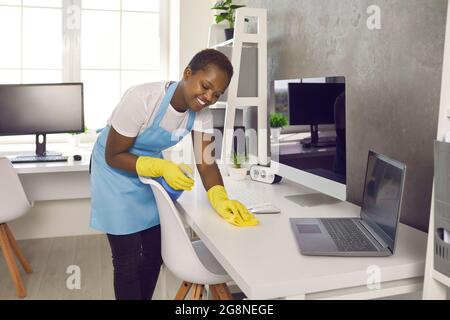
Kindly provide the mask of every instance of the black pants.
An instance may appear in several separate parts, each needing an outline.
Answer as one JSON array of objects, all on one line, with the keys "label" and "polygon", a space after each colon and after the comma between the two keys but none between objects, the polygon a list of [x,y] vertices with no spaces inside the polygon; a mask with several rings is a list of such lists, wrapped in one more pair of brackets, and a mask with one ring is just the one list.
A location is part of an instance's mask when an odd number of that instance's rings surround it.
[{"label": "black pants", "polygon": [[113,235],[107,234],[112,252],[112,258],[114,269],[114,284],[115,296],[117,300],[147,300],[151,299],[154,291],[162,263],[161,252],[161,236],[160,227],[159,225],[137,233],[126,235]]}]

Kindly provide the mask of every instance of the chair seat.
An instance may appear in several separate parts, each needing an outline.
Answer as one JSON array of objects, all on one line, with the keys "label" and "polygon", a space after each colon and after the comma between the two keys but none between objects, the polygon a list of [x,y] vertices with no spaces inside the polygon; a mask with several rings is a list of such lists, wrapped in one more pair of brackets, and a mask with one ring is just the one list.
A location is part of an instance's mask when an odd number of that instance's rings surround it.
[{"label": "chair seat", "polygon": [[225,277],[223,282],[227,282],[231,280],[227,273],[205,245],[200,239],[196,241],[192,242],[193,247],[198,256],[200,260],[207,270],[216,275]]},{"label": "chair seat", "polygon": [[26,214],[33,205],[28,199],[26,195],[21,182],[9,159],[0,156],[0,223],[6,223],[19,218]]}]

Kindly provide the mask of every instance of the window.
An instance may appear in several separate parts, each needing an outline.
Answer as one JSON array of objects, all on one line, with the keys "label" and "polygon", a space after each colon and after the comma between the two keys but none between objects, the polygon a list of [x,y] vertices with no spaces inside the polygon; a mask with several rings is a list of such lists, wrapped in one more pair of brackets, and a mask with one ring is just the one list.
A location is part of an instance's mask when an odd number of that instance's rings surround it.
[{"label": "window", "polygon": [[61,82],[62,78],[62,30],[61,25],[62,13],[61,0],[0,0],[0,41],[2,49],[0,53],[0,83],[24,83]]},{"label": "window", "polygon": [[[81,53],[81,78],[85,85],[85,94],[87,126],[99,128],[105,125],[106,120],[124,92],[131,86],[139,83],[157,81],[163,78],[161,66],[160,29],[160,9],[158,0],[103,0],[88,1],[84,0],[82,4]],[[101,46],[96,45],[101,42]]]},{"label": "window", "polygon": [[0,83],[23,83],[84,82],[85,115],[86,125],[90,130],[104,127],[109,116],[119,101],[122,94],[133,85],[146,82],[159,81],[167,78],[168,68],[163,57],[168,56],[167,39],[167,1],[157,0],[0,0],[0,41],[2,49],[0,53]]}]

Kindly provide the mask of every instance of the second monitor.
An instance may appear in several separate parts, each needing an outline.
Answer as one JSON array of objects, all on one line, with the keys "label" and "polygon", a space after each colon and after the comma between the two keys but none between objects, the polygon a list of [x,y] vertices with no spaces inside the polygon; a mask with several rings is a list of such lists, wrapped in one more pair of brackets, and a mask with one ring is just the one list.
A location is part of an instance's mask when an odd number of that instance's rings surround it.
[{"label": "second monitor", "polygon": [[51,153],[46,150],[46,135],[56,133],[66,133],[68,132],[79,133],[83,132],[84,128],[83,87],[83,83],[55,83],[51,84],[18,84],[0,85],[0,136],[17,135],[36,135],[36,150],[34,155],[20,155],[11,161],[16,163],[29,162],[65,161],[67,157],[62,157],[60,153]]},{"label": "second monitor", "polygon": [[345,112],[345,108],[340,109],[336,103],[339,97],[345,93],[345,83],[289,83],[288,92],[289,118],[290,125],[309,125],[311,129],[311,138],[301,142],[307,147],[319,147],[334,146],[336,143],[336,139],[334,136],[330,137],[319,137],[319,125],[336,124],[340,117],[345,119],[345,114],[341,117],[339,112]]}]

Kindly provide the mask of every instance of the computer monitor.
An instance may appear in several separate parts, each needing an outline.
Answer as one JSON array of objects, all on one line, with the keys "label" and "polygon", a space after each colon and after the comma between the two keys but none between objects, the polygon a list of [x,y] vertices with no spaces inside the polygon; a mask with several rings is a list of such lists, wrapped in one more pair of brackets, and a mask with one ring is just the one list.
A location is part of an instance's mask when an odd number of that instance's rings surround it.
[{"label": "computer monitor", "polygon": [[[314,96],[326,106],[320,109],[324,110],[324,115],[316,115],[312,111],[307,120],[295,122],[296,112],[291,112],[294,116],[291,123],[301,124],[310,123],[308,124],[332,123],[326,126],[328,133],[333,139],[333,143],[328,143],[321,147],[307,145],[300,139],[305,137],[306,133],[300,133],[288,135],[279,142],[271,144],[272,165],[280,176],[293,181],[324,194],[340,200],[346,200],[346,120],[345,77],[323,77],[323,83],[304,83],[303,78],[301,83],[289,83],[288,86],[299,87],[305,92],[309,92],[310,96]],[[323,95],[318,89],[323,89]],[[326,99],[320,96],[327,96]]]},{"label": "computer monitor", "polygon": [[40,156],[51,155],[46,150],[46,134],[57,133],[80,133],[84,131],[83,88],[83,83],[62,83],[58,84],[16,84],[0,85],[0,136],[15,135],[36,135],[36,155]]},{"label": "computer monitor", "polygon": [[325,147],[335,145],[335,140],[333,136],[330,138],[319,138],[319,125],[335,124],[335,111],[334,109],[336,100],[341,94],[345,92],[345,83],[288,83],[289,115],[289,121],[290,125],[310,125],[311,137],[302,141],[305,146],[310,147]]}]

